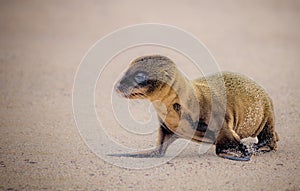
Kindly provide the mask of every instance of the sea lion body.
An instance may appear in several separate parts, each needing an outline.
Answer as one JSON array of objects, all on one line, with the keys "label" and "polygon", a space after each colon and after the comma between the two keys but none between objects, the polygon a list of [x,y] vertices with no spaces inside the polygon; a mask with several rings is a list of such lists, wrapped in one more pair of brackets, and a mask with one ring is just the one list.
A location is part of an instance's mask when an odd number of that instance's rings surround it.
[{"label": "sea lion body", "polygon": [[[276,142],[278,138],[274,128],[274,114],[272,101],[265,90],[251,79],[239,74],[228,72],[224,72],[205,77],[192,80],[187,79],[177,68],[175,64],[168,58],[163,56],[155,55],[141,57],[133,61],[123,77],[116,85],[116,90],[123,96],[130,99],[149,99],[153,104],[157,112],[160,124],[157,147],[155,150],[145,152],[117,155],[120,156],[143,157],[150,157],[163,156],[167,148],[172,142],[178,138],[190,139],[197,142],[203,142],[214,143],[216,146],[216,153],[218,156],[234,160],[249,160],[253,152],[263,152],[276,150]],[[258,143],[253,145],[254,151],[250,152],[240,140],[248,137],[258,137]]]}]

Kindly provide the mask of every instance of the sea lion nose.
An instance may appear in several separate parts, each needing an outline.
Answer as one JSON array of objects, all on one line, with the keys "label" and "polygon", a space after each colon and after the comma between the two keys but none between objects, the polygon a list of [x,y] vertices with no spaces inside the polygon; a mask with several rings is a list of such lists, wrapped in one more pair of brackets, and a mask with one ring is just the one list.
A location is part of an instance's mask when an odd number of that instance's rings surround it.
[{"label": "sea lion nose", "polygon": [[122,93],[126,92],[127,87],[126,84],[122,83],[123,82],[120,82],[116,83],[114,88],[117,93]]},{"label": "sea lion nose", "polygon": [[114,88],[116,92],[120,92],[122,88],[121,89],[121,85],[119,81],[118,83],[115,84]]}]

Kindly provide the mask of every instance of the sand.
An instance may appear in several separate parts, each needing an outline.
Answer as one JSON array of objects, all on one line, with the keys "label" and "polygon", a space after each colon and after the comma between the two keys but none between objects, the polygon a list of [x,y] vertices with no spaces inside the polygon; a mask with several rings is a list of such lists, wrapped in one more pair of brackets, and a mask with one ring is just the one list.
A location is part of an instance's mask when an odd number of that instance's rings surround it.
[{"label": "sand", "polygon": [[[1,0],[0,6],[0,190],[174,190],[300,190],[300,126],[300,91],[299,87],[300,37],[300,3],[295,0],[240,1],[236,0],[224,1],[188,1],[184,2],[166,1],[55,1],[7,1]],[[218,62],[221,69],[242,73],[254,79],[268,91],[274,102],[276,117],[276,130],[280,137],[277,152],[256,156],[249,162],[239,162],[222,159],[215,155],[213,146],[206,154],[198,155],[198,144],[191,144],[178,156],[167,163],[152,168],[137,170],[120,168],[100,159],[86,146],[77,129],[72,110],[72,87],[77,68],[86,52],[96,41],[105,35],[121,27],[144,22],[151,22],[175,25],[193,34],[204,42]],[[142,144],[139,139],[130,139],[135,145]],[[154,145],[156,140],[148,143]]]}]

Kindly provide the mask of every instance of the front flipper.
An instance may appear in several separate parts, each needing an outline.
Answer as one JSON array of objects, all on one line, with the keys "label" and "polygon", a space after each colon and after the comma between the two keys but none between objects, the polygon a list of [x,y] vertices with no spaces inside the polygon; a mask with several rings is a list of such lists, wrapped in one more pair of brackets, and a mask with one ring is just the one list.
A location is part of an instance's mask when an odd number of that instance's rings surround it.
[{"label": "front flipper", "polygon": [[145,158],[157,158],[162,157],[164,156],[169,145],[173,142],[178,138],[178,136],[171,132],[163,122],[161,120],[161,124],[158,133],[158,139],[157,146],[155,149],[132,153],[114,154],[110,154],[107,156],[126,157]]},{"label": "front flipper", "polygon": [[146,151],[131,153],[115,154],[110,154],[107,156],[122,157],[126,157],[143,158],[156,158],[163,157],[164,155],[164,153],[160,153],[158,148],[153,150]]}]

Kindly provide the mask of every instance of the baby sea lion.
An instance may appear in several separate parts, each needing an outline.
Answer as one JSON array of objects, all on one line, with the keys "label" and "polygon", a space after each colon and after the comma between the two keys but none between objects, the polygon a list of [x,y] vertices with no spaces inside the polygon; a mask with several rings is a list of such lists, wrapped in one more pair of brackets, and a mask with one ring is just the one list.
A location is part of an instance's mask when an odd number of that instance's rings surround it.
[{"label": "baby sea lion", "polygon": [[[279,140],[274,128],[274,113],[272,101],[264,89],[252,80],[244,76],[237,74],[228,72],[224,72],[193,80],[188,80],[177,68],[174,62],[166,57],[158,55],[142,56],[136,59],[132,62],[122,78],[115,86],[116,91],[124,97],[130,99],[149,99],[155,107],[160,123],[157,146],[154,150],[142,152],[123,154],[114,154],[111,156],[144,157],[160,157],[164,155],[169,145],[178,138],[184,138],[199,142],[214,143],[216,146],[216,154],[221,157],[233,160],[248,161],[253,153],[266,152],[276,149],[276,142]],[[258,137],[258,143],[251,145],[251,151],[240,141],[248,137]],[[215,127],[209,123],[212,118],[216,121],[219,121],[219,127]],[[226,95],[226,101],[222,105],[221,95]],[[217,109],[212,110],[212,101],[217,104]],[[220,84],[220,79],[223,83],[223,90]]]}]

